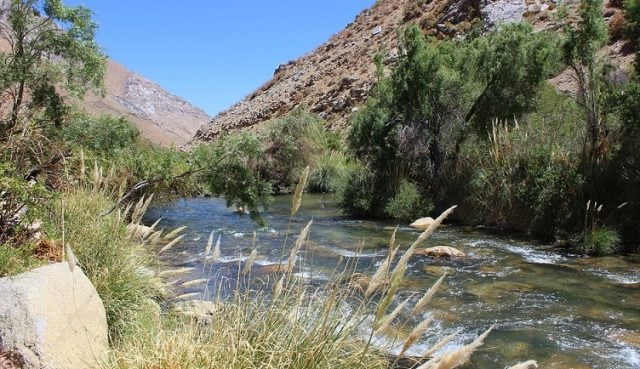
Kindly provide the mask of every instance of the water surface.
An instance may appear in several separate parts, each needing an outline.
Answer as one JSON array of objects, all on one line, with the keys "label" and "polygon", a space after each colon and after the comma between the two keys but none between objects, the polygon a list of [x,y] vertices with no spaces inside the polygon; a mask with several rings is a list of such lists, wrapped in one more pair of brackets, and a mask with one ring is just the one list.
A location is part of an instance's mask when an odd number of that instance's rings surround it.
[{"label": "water surface", "polygon": [[[399,295],[404,299],[416,291],[424,291],[436,281],[446,269],[449,275],[425,314],[433,314],[436,322],[424,341],[412,348],[411,353],[417,355],[444,336],[461,329],[462,333],[447,349],[467,343],[492,324],[497,322],[497,329],[490,335],[482,349],[473,356],[474,368],[495,369],[530,359],[536,359],[542,368],[640,369],[640,257],[585,258],[560,252],[547,246],[507,237],[498,237],[463,227],[442,227],[424,246],[450,245],[466,253],[469,257],[460,261],[416,256],[409,263],[408,282]],[[329,196],[305,196],[300,212],[290,221],[291,197],[278,197],[266,215],[267,227],[258,227],[248,216],[236,214],[220,199],[189,199],[150,209],[145,218],[150,222],[163,217],[160,226],[169,229],[184,225],[188,226],[186,241],[175,247],[168,261],[175,266],[190,266],[196,268],[187,278],[196,279],[235,273],[233,262],[247,257],[254,246],[253,232],[256,232],[260,265],[276,263],[286,258],[285,236],[289,244],[309,220],[313,221],[308,248],[300,253],[304,261],[299,274],[321,284],[334,274],[336,262],[348,260],[361,272],[371,274],[385,257],[390,236],[397,223],[356,220],[341,215]],[[223,266],[203,265],[202,258],[206,242],[212,230],[221,243]],[[407,248],[420,233],[401,224],[396,238],[403,248]],[[191,292],[201,292],[208,299],[222,278],[212,278],[209,285],[193,288]],[[228,277],[230,287],[234,278]]]}]

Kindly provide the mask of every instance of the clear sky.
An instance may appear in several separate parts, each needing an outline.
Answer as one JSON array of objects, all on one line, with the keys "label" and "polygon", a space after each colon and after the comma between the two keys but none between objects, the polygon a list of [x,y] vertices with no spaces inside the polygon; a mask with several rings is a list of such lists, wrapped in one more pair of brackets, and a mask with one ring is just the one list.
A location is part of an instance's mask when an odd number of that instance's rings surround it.
[{"label": "clear sky", "polygon": [[171,93],[181,96],[213,115],[243,98],[271,77],[277,66],[311,51],[354,20],[359,12],[373,5],[374,0],[324,0],[316,1],[294,0],[236,0],[232,1],[198,0],[157,1],[145,0],[66,0],[64,4],[73,5],[82,4],[92,9],[99,24],[97,39],[109,56],[132,70],[160,84]]}]

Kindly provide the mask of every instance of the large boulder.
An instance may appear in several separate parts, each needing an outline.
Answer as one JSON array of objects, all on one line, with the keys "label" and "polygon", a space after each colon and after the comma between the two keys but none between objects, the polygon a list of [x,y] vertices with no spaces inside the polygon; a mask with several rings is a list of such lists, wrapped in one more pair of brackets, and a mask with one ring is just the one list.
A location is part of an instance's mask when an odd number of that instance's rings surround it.
[{"label": "large boulder", "polygon": [[77,369],[98,367],[108,349],[108,329],[104,306],[95,288],[79,267],[71,269],[68,263],[58,263],[45,266],[20,275],[0,279],[0,353],[8,353],[17,360],[24,369]]}]

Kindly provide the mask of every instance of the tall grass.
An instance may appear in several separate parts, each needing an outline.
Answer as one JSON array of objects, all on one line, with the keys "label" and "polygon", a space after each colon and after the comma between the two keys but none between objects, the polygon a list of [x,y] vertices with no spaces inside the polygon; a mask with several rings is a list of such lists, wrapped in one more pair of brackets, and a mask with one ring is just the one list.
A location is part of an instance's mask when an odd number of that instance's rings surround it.
[{"label": "tall grass", "polygon": [[140,319],[139,314],[151,311],[157,306],[153,301],[162,297],[164,287],[152,269],[158,262],[144,245],[133,241],[128,237],[122,214],[115,213],[105,216],[99,215],[112,205],[111,198],[101,193],[82,189],[77,189],[64,194],[56,212],[57,227],[61,232],[58,237],[63,240],[76,255],[78,264],[94,285],[105,305],[111,340],[116,340],[132,328],[132,324]]}]

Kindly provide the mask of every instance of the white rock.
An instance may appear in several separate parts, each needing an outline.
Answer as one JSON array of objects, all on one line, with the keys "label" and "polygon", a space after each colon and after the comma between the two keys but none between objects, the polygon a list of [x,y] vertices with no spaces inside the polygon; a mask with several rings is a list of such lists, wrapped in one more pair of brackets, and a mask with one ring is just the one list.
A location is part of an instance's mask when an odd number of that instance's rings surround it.
[{"label": "white rock", "polygon": [[424,217],[416,220],[412,223],[410,225],[411,227],[422,230],[426,230],[429,226],[435,222],[434,218],[428,217]]},{"label": "white rock", "polygon": [[105,310],[103,304],[94,287],[81,270],[76,267],[72,273],[67,263],[58,263],[45,266],[20,275],[0,279],[0,352],[7,352],[19,359],[24,369],[71,369],[96,368],[108,350],[108,330]]},{"label": "white rock", "polygon": [[415,254],[426,256],[440,257],[459,258],[465,258],[466,254],[458,249],[448,246],[437,246],[423,249],[419,249],[415,251]]}]

